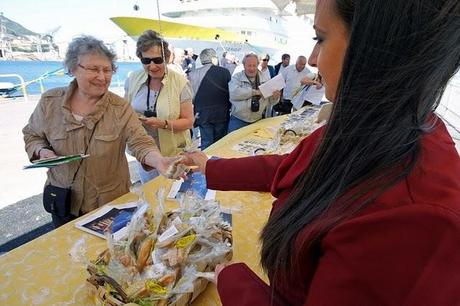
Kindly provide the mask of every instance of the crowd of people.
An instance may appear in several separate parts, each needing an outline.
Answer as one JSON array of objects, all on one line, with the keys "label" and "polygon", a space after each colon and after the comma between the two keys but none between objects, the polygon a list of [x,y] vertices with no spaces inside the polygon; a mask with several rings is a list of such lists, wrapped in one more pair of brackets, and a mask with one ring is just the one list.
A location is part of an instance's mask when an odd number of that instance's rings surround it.
[{"label": "crowd of people", "polygon": [[[460,64],[460,3],[456,0],[364,0],[317,0],[314,24],[317,42],[309,58],[300,55],[293,66],[287,53],[283,55],[279,64],[271,68],[268,54],[248,54],[243,57],[241,68],[226,53],[219,59],[214,49],[203,49],[197,58],[192,50],[173,50],[159,34],[150,30],[139,36],[136,53],[144,68],[130,75],[125,86],[125,100],[108,90],[115,67],[115,56],[100,40],[87,36],[78,37],[70,44],[64,63],[73,80],[68,87],[51,90],[44,94],[23,131],[27,154],[31,160],[85,152],[89,158],[50,169],[46,185],[72,189],[68,215],[61,215],[52,210],[53,222],[58,226],[106,203],[128,191],[129,178],[125,147],[135,156],[147,180],[164,173],[177,154],[191,142],[190,129],[194,126],[200,129],[203,149],[228,133],[273,115],[289,113],[298,92],[308,86],[323,88],[326,98],[333,103],[332,113],[327,124],[302,141],[292,153],[231,159],[210,159],[202,152],[187,153],[184,163],[195,166],[205,174],[208,188],[219,190],[241,190],[271,192],[275,199],[271,214],[261,233],[261,263],[271,283],[266,284],[242,262],[217,265],[215,277],[222,305],[457,305],[459,300],[460,263],[460,159],[454,144],[443,123],[434,112],[449,79],[458,71]],[[259,86],[281,73],[286,85],[282,91],[275,90],[268,96],[262,96]],[[317,76],[307,68],[307,63],[319,71]],[[199,56],[203,67],[195,67]]]}]

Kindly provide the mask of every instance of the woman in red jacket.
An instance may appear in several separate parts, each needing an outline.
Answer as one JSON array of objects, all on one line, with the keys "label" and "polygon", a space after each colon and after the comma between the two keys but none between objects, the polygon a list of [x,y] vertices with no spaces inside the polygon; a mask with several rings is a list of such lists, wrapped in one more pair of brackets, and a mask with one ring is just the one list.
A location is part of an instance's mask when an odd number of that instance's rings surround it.
[{"label": "woman in red jacket", "polygon": [[317,66],[325,86],[327,98],[335,103],[329,123],[309,136],[289,155],[258,156],[236,159],[207,160],[203,154],[196,153],[189,156],[206,175],[209,189],[270,191],[276,198],[271,215],[261,234],[261,263],[270,278],[270,285],[266,284],[244,264],[238,263],[216,268],[218,291],[224,305],[448,305],[460,305],[460,158],[442,121],[433,113],[449,80],[458,70],[460,63],[460,2],[456,0],[318,0],[314,25],[317,43],[309,59],[310,65]]}]

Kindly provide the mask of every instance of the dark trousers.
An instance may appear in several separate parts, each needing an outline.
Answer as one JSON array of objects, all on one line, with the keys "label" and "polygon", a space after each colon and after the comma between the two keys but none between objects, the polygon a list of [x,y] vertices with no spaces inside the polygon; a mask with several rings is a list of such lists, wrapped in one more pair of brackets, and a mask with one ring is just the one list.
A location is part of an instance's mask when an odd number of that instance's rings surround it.
[{"label": "dark trousers", "polygon": [[226,122],[222,123],[209,123],[203,124],[199,126],[201,137],[201,150],[203,150],[226,135],[228,130],[228,124],[229,123]]},{"label": "dark trousers", "polygon": [[246,122],[240,119],[233,116],[230,116],[230,118],[228,126],[228,133],[230,133],[238,129],[246,126],[251,124],[250,122]]},{"label": "dark trousers", "polygon": [[277,113],[275,114],[277,115],[281,115],[290,114],[292,110],[293,105],[291,102],[291,100],[283,99],[283,100],[273,106],[273,112]]}]

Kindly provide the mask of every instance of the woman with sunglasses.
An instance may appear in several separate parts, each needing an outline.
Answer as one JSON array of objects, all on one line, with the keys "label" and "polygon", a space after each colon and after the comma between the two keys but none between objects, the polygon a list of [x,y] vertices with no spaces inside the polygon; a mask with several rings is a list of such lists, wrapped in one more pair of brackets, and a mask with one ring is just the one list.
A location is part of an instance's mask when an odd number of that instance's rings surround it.
[{"label": "woman with sunglasses", "polygon": [[130,105],[123,99],[108,90],[115,68],[115,54],[106,47],[102,41],[90,36],[76,37],[69,45],[63,64],[74,79],[68,87],[49,90],[43,94],[27,125],[23,130],[26,151],[31,160],[85,153],[90,155],[82,161],[63,164],[48,170],[46,185],[59,188],[68,194],[66,190],[71,189],[70,200],[55,202],[51,212],[54,225],[57,227],[79,216],[97,208],[128,192],[131,184],[125,151],[126,145],[140,163],[155,168],[164,175],[171,159],[163,158],[153,140],[148,136]]},{"label": "woman with sunglasses", "polygon": [[433,112],[439,103],[447,83],[460,68],[460,1],[454,0],[317,0],[314,22],[317,42],[308,63],[317,68],[324,84],[326,97],[334,103],[331,116],[327,124],[302,141],[291,154],[248,157],[239,159],[208,159],[199,153],[189,155],[206,175],[208,189],[270,191],[276,198],[271,215],[261,234],[261,264],[269,278],[269,286],[242,262],[216,268],[218,290],[223,305],[282,305],[327,306],[460,305],[460,157],[443,121]]},{"label": "woman with sunglasses", "polygon": [[259,60],[260,64],[259,65],[259,70],[264,77],[264,78],[269,79],[273,78],[275,75],[275,71],[273,66],[269,65],[268,64],[270,60],[270,56],[268,54],[264,53],[263,53],[259,55]]},{"label": "woman with sunglasses", "polygon": [[[162,154],[166,156],[176,156],[186,147],[191,144],[190,130],[193,126],[194,118],[192,100],[193,95],[189,82],[184,76],[173,70],[166,67],[171,55],[167,42],[155,31],[147,30],[138,38],[136,52],[144,68],[131,74],[125,83],[125,96],[139,116],[148,134],[153,137]],[[138,168],[142,183],[146,182],[157,176],[158,172],[154,169],[149,169],[138,163]]]}]

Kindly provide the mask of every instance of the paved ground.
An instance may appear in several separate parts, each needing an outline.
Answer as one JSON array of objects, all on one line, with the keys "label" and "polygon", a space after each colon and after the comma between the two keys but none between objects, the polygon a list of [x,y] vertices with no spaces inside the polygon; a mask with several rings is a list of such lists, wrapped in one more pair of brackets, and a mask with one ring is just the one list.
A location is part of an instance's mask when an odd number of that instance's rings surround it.
[{"label": "paved ground", "polygon": [[[44,209],[42,203],[42,193],[32,196],[0,209],[0,254],[7,252],[32,240],[54,229],[53,228],[50,215]],[[135,162],[131,161],[129,164],[132,182],[136,183],[139,181],[139,177],[135,169]]]}]

